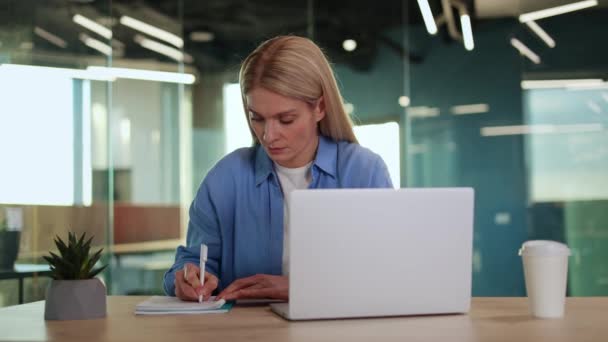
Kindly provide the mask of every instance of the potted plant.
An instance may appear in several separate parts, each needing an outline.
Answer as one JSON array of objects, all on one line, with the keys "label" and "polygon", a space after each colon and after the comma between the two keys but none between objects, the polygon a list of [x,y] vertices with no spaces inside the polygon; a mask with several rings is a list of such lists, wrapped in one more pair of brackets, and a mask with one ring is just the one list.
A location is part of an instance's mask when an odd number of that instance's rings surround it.
[{"label": "potted plant", "polygon": [[20,235],[20,230],[14,230],[10,229],[5,217],[0,223],[0,269],[8,269],[12,270],[19,251]]},{"label": "potted plant", "polygon": [[95,265],[101,256],[102,249],[90,255],[90,248],[92,237],[85,241],[85,232],[78,239],[75,233],[69,232],[67,245],[58,235],[54,240],[60,255],[50,252],[49,256],[43,258],[49,263],[53,278],[47,290],[45,306],[45,320],[73,320],[102,318],[106,316],[106,290],[104,284],[94,276],[106,269],[107,265],[94,269]]}]

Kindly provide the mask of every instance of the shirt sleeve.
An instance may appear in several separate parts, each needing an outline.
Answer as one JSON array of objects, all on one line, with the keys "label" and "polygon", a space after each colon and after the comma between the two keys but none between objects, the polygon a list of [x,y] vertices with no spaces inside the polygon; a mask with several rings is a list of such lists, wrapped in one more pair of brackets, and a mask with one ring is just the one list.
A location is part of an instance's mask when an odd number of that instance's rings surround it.
[{"label": "shirt sleeve", "polygon": [[203,242],[208,248],[208,259],[205,266],[206,271],[213,274],[219,278],[219,274],[221,250],[221,232],[216,208],[211,197],[208,185],[207,178],[201,185],[194,200],[191,205],[189,211],[189,220],[187,234],[187,245],[178,247],[176,253],[175,261],[173,265],[164,275],[164,288],[166,295],[175,296],[175,272],[183,268],[186,263],[192,263],[198,266],[200,257],[200,246]]},{"label": "shirt sleeve", "polygon": [[372,170],[369,187],[372,188],[394,188],[391,179],[388,169],[383,159],[379,156],[377,156],[375,165]]}]

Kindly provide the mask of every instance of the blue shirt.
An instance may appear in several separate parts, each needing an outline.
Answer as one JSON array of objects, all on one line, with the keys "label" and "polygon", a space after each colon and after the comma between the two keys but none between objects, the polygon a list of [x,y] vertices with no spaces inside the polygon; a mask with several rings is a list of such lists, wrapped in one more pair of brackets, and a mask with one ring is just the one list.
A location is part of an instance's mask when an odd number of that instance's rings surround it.
[{"label": "blue shirt", "polygon": [[[189,213],[190,218],[187,234],[187,246],[178,246],[174,265],[164,274],[164,290],[169,295],[175,296],[174,276],[176,271],[182,269],[185,263],[199,264],[200,243],[208,245],[208,259],[205,270],[219,277],[219,291],[228,286],[235,280],[257,274],[282,275],[283,234],[283,195],[272,162],[261,145],[239,149],[226,156],[211,169],[201,185],[191,205]],[[386,188],[393,187],[386,165],[380,156],[357,144],[342,141],[337,142],[320,135],[316,157],[311,167],[312,178],[309,188]]]}]

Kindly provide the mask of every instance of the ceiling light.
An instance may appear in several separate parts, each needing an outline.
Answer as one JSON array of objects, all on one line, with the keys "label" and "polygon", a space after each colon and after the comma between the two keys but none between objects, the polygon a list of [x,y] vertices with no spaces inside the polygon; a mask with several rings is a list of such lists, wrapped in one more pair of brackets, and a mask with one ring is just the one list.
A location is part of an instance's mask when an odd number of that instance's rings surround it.
[{"label": "ceiling light", "polygon": [[429,5],[428,0],[417,0],[418,4],[423,17],[424,22],[427,30],[431,35],[433,35],[437,33],[437,27],[432,13]]},{"label": "ceiling light", "polygon": [[146,34],[150,36],[169,43],[179,48],[183,48],[184,43],[182,38],[172,33],[128,16],[123,16],[119,19],[121,24],[132,28]]},{"label": "ceiling light", "polygon": [[481,136],[498,136],[513,135],[536,134],[549,134],[572,133],[581,133],[602,131],[604,128],[602,124],[595,123],[593,124],[583,124],[561,125],[545,125],[541,124],[535,125],[524,125],[504,126],[482,127],[481,130]]},{"label": "ceiling light", "polygon": [[[35,77],[43,74],[51,76],[58,76],[79,79],[85,79],[103,81],[112,81],[115,79],[110,75],[99,73],[94,73],[87,70],[78,69],[62,68],[48,67],[14,64],[0,64],[0,73],[7,72],[13,72],[18,73],[22,77]],[[31,73],[31,76],[27,75]]]},{"label": "ceiling light", "polygon": [[411,102],[409,97],[407,96],[400,96],[398,100],[398,102],[401,107],[405,107],[409,106],[410,102]]},{"label": "ceiling light", "polygon": [[87,34],[81,33],[79,37],[79,38],[83,43],[89,47],[98,51],[107,56],[111,56],[112,54],[112,48],[111,46],[89,36]]},{"label": "ceiling light", "polygon": [[355,50],[357,46],[357,42],[355,40],[351,39],[347,39],[345,40],[344,40],[342,45],[343,49],[349,52],[353,51]]},{"label": "ceiling light", "polygon": [[166,56],[180,62],[192,63],[193,57],[179,50],[169,46],[150,39],[144,37],[140,35],[136,35],[134,39],[136,43],[137,43],[143,47],[150,50]]},{"label": "ceiling light", "polygon": [[463,36],[464,44],[466,49],[470,51],[474,49],[474,44],[472,31],[470,17],[468,14],[462,14],[460,17],[461,21],[461,25]]},{"label": "ceiling light", "polygon": [[195,82],[195,76],[191,74],[183,73],[168,72],[145,70],[141,69],[100,67],[92,66],[87,68],[87,71],[97,74],[103,74],[114,78],[133,79],[151,81],[175,83],[187,84],[191,84]]},{"label": "ceiling light", "polygon": [[346,114],[351,115],[354,111],[354,105],[351,103],[344,103],[344,109],[346,113]]},{"label": "ceiling light", "polygon": [[419,106],[417,107],[410,107],[406,109],[406,114],[407,112],[408,117],[418,118],[435,117],[440,115],[440,110],[436,107]]},{"label": "ceiling light", "polygon": [[67,45],[66,41],[55,35],[37,26],[34,29],[34,33],[40,37],[46,40],[54,45],[62,48],[66,48],[68,46]]},{"label": "ceiling light", "polygon": [[31,77],[40,76],[40,74],[45,74],[55,76],[60,76],[78,79],[83,79],[103,81],[113,81],[119,78],[173,83],[192,84],[195,80],[195,75],[184,73],[166,72],[125,68],[114,68],[90,66],[86,70],[80,69],[61,68],[11,64],[0,64],[0,74],[7,72],[13,72],[24,77]]},{"label": "ceiling light", "polygon": [[99,24],[94,21],[79,14],[73,15],[73,21],[78,24],[84,27],[93,32],[94,32],[107,39],[112,39],[112,31],[109,29]]},{"label": "ceiling light", "polygon": [[541,62],[540,57],[536,54],[520,41],[516,38],[512,38],[510,41],[512,46],[516,48],[519,52],[533,62],[533,63],[538,64]]},{"label": "ceiling light", "polygon": [[532,12],[527,13],[519,15],[519,21],[523,23],[528,21],[541,19],[562,14],[579,10],[599,5],[597,0],[587,0],[550,8]]},{"label": "ceiling light", "polygon": [[190,33],[190,40],[196,42],[209,42],[214,40],[214,35],[212,32],[204,31],[194,31]]},{"label": "ceiling light", "polygon": [[548,33],[541,28],[535,21],[531,20],[524,23],[546,44],[551,48],[554,48],[556,45],[554,40],[550,37]]},{"label": "ceiling light", "polygon": [[34,43],[30,41],[23,41],[19,46],[20,49],[28,50],[32,50],[34,46]]},{"label": "ceiling light", "polygon": [[460,105],[452,106],[450,110],[452,114],[457,115],[476,114],[489,112],[489,105],[484,103],[479,103],[481,104],[476,104]]},{"label": "ceiling light", "polygon": [[557,79],[553,80],[525,80],[521,81],[521,89],[537,89],[560,88],[568,88],[587,87],[600,86],[604,85],[604,81],[601,79]]}]

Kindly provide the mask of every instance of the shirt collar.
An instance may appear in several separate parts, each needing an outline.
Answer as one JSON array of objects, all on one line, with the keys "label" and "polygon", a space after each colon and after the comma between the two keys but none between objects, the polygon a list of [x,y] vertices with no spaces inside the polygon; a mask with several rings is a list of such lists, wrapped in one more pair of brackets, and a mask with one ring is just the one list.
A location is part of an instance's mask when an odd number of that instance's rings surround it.
[{"label": "shirt collar", "polygon": [[[336,173],[337,153],[337,143],[322,135],[319,135],[319,143],[315,159],[313,165],[315,165],[324,172],[335,178]],[[258,144],[256,147],[255,176],[256,186],[260,185],[264,181],[266,180],[273,171],[273,163],[267,154],[262,145]]]}]

